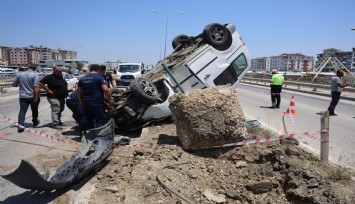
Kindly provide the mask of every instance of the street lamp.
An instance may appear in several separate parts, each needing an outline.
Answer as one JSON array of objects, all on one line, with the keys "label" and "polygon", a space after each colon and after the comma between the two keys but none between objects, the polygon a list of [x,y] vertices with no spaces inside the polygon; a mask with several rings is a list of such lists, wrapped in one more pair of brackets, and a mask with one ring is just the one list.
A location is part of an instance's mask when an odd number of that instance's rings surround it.
[{"label": "street lamp", "polygon": [[355,27],[351,29],[351,30],[355,30]]},{"label": "street lamp", "polygon": [[166,56],[166,48],[167,40],[168,24],[169,16],[177,15],[181,15],[185,13],[184,12],[180,12],[176,14],[166,14],[158,12],[155,10],[151,10],[151,12],[161,15],[166,17],[165,35],[164,51],[164,59]]}]

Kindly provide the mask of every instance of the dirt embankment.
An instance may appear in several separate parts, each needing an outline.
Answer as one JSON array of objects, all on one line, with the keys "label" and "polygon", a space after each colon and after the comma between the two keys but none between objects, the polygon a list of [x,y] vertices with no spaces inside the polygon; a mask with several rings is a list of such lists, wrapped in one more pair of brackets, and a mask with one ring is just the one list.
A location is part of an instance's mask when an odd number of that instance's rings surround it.
[{"label": "dirt embankment", "polygon": [[[177,126],[171,123],[167,124],[153,125],[143,130],[141,137],[132,140],[132,144],[153,144],[149,147],[140,148],[140,145],[135,148],[123,147],[117,148],[109,158],[109,163],[90,180],[90,194],[85,202],[90,203],[177,203],[267,203],[271,204],[280,203],[315,203],[319,204],[332,203],[355,203],[355,183],[349,170],[339,167],[334,167],[323,164],[316,157],[299,147],[297,140],[284,140],[240,147],[189,152],[183,149],[180,141],[189,141],[185,147],[206,145],[205,141],[226,143],[225,137],[233,135],[238,136],[245,135],[245,120],[232,110],[239,112],[238,104],[230,101],[238,99],[232,97],[230,92],[224,93],[212,89],[207,91],[198,90],[189,94],[190,101],[181,95],[172,100],[172,105],[188,111],[174,112],[173,117],[176,122]],[[261,128],[248,129],[248,138],[252,139],[276,135]],[[53,202],[59,203],[70,198],[59,198]],[[241,127],[234,135],[234,129],[230,132],[230,127]],[[70,199],[75,203],[77,198],[73,195]],[[234,122],[230,125],[232,117]],[[183,122],[190,120],[188,124]]]},{"label": "dirt embankment", "polygon": [[[124,147],[116,149],[109,159],[109,164],[94,176],[90,182],[96,188],[88,198],[87,203],[185,203],[182,198],[193,203],[321,203],[355,203],[355,188],[354,181],[350,179],[347,171],[340,168],[334,168],[320,163],[317,158],[297,146],[297,140],[287,140],[280,142],[273,142],[268,144],[252,145],[229,149],[221,149],[205,151],[187,152],[180,147],[173,124],[151,126],[139,140],[143,143],[158,143],[164,146],[149,148],[130,148]],[[259,134],[263,130],[254,130],[252,134]],[[157,175],[163,184],[162,186],[157,179]],[[69,199],[75,202],[75,196]],[[60,204],[59,197],[55,202]]]}]

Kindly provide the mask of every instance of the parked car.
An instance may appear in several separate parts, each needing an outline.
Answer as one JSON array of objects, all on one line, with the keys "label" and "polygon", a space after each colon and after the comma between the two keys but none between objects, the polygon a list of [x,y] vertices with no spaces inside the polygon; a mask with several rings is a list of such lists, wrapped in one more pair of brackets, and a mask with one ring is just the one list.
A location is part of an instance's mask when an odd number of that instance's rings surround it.
[{"label": "parked car", "polygon": [[63,73],[63,78],[67,81],[68,85],[68,91],[73,91],[75,89],[76,91],[78,83],[79,80],[74,76],[68,73]]},{"label": "parked car", "polygon": [[14,69],[10,68],[2,67],[0,67],[0,75],[4,76],[7,75],[15,75]]},{"label": "parked car", "polygon": [[[72,75],[68,73],[63,73],[63,77],[66,81],[68,84],[68,91],[73,91],[74,89],[76,90],[78,83],[79,80],[75,77]],[[43,73],[45,74],[40,74],[40,79],[41,79],[50,74],[52,73]],[[44,89],[40,88],[40,92],[41,94],[45,94],[47,92]]]},{"label": "parked car", "polygon": [[115,120],[115,127],[117,131],[121,129],[135,129],[146,125],[153,121],[163,119],[171,115],[168,98],[175,93],[184,93],[193,89],[200,89],[222,85],[230,84],[232,88],[235,88],[243,76],[246,74],[250,67],[250,56],[246,46],[232,24],[227,24],[223,25],[214,23],[209,25],[204,29],[203,33],[195,37],[189,37],[185,35],[180,35],[175,38],[173,45],[175,52],[141,77],[133,79],[130,83],[129,89],[121,92],[117,89],[111,90],[113,100],[113,104],[109,111],[109,115]]}]

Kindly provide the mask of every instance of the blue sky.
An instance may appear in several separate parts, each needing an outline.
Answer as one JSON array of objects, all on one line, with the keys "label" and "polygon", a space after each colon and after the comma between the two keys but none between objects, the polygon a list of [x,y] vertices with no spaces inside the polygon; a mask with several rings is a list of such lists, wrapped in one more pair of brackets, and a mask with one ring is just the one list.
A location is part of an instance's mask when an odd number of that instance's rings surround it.
[{"label": "blue sky", "polygon": [[[114,61],[118,60],[133,62],[142,62],[146,64],[154,64],[163,56],[164,50],[165,27],[166,17],[152,12],[152,9],[169,16],[167,44],[167,54],[172,52],[171,41],[178,34],[196,35],[202,32],[203,28],[210,23],[233,23],[247,45],[252,57],[271,56],[286,53],[301,53],[314,56],[326,48],[336,48],[348,51],[355,47],[355,31],[351,30],[355,25],[355,0],[246,0],[242,1],[238,0],[135,0],[62,0],[58,1],[50,0],[0,0],[1,11],[0,16],[0,45],[15,47],[25,47],[29,45],[41,45],[52,48],[73,49],[78,52],[78,58],[87,60],[91,63],[102,63],[104,59]],[[183,11],[184,15],[174,15]]]}]

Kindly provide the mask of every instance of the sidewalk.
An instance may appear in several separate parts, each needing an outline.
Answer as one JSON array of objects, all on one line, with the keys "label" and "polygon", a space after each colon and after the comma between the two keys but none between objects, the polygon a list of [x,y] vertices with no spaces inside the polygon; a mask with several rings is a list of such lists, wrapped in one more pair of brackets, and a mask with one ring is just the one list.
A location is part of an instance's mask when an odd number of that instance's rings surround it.
[{"label": "sidewalk", "polygon": [[18,94],[19,90],[19,87],[1,87],[3,88],[3,92],[5,93],[1,93],[0,91],[0,97],[3,97],[11,95]]}]

